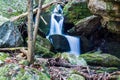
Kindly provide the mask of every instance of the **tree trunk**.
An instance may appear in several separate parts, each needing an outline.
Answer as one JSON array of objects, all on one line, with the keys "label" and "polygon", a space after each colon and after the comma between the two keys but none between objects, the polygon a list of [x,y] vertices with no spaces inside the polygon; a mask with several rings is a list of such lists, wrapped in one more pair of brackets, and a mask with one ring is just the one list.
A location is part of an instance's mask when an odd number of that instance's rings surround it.
[{"label": "tree trunk", "polygon": [[33,37],[33,44],[35,48],[35,46],[36,38],[38,30],[40,19],[40,15],[42,7],[42,0],[39,0],[38,10],[37,13],[36,20],[34,28]]},{"label": "tree trunk", "polygon": [[33,0],[28,0],[28,50],[27,59],[30,63],[34,62],[34,55],[33,50],[34,52],[33,39]]}]

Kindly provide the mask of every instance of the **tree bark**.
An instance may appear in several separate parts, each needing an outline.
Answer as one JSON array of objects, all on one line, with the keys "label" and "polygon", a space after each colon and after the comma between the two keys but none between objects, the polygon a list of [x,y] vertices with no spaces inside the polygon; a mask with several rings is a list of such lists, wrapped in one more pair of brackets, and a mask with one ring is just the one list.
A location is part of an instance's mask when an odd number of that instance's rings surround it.
[{"label": "tree bark", "polygon": [[38,30],[38,28],[40,20],[40,15],[42,7],[42,0],[39,0],[38,11],[37,10],[36,20],[33,33],[33,44],[35,48],[35,46],[36,38]]},{"label": "tree bark", "polygon": [[33,41],[33,0],[28,0],[28,50],[27,59],[30,63],[34,62],[34,55],[33,50],[34,52]]}]

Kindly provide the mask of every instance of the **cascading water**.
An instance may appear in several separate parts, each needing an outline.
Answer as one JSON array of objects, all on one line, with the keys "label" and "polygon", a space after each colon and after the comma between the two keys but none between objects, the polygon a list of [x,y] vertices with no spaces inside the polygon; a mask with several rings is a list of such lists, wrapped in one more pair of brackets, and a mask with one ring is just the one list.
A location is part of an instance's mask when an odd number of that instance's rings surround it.
[{"label": "cascading water", "polygon": [[63,35],[63,36],[67,38],[65,39],[67,39],[69,43],[70,49],[69,53],[77,55],[81,54],[80,53],[80,39],[77,37],[66,35],[62,33],[63,26],[64,16],[63,18],[63,13],[62,9],[60,5],[57,5],[53,11],[52,15],[51,16],[51,23],[49,35],[47,37],[48,39],[50,35],[59,34],[59,35]]}]

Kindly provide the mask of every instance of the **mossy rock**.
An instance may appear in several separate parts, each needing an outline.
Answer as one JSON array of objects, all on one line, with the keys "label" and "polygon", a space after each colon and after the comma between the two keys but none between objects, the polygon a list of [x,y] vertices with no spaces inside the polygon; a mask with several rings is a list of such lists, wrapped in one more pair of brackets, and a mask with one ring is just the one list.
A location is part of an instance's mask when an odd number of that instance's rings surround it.
[{"label": "mossy rock", "polygon": [[101,68],[96,70],[97,73],[102,73],[106,72],[111,73],[119,70],[119,68],[115,67],[101,67]]},{"label": "mossy rock", "polygon": [[65,6],[63,10],[65,17],[65,22],[68,23],[74,23],[74,24],[81,19],[85,18],[86,17],[91,15],[91,14],[87,6],[87,2],[82,1],[84,2],[73,3],[75,2],[73,1],[71,2],[70,2],[67,4]]},{"label": "mossy rock", "polygon": [[46,49],[51,50],[52,46],[52,45],[49,40],[38,35],[37,34],[36,43],[36,44],[41,45],[43,47],[48,48]]},{"label": "mossy rock", "polygon": [[101,66],[112,67],[120,67],[120,59],[114,56],[109,54],[105,54],[93,53],[88,53],[80,55],[80,57],[84,58],[87,62],[89,65],[93,65],[97,66],[97,65]]},{"label": "mossy rock", "polygon": [[86,79],[82,76],[77,74],[71,74],[67,80],[84,80]]},{"label": "mossy rock", "polygon": [[69,53],[57,53],[59,54],[55,55],[56,58],[59,57],[62,59],[65,59],[66,60],[73,65],[88,66],[87,65],[86,61],[82,58]]},{"label": "mossy rock", "polygon": [[22,68],[17,64],[7,64],[4,66],[0,67],[0,80],[15,80],[13,79],[18,80],[50,80],[50,78],[48,74],[47,73],[43,73],[43,72],[36,70],[38,69],[32,68],[28,68],[26,69]]},{"label": "mossy rock", "polygon": [[41,54],[42,58],[43,56],[46,57],[51,57],[55,54],[51,51],[53,50],[53,46],[51,44],[48,39],[44,38],[42,38],[42,37],[38,35],[36,40],[35,53],[37,54]]}]

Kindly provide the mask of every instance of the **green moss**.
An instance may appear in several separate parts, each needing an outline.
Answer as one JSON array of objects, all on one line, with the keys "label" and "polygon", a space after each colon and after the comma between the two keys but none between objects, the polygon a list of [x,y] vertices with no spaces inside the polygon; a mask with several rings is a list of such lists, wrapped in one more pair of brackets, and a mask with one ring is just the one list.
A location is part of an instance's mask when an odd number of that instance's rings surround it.
[{"label": "green moss", "polygon": [[77,74],[71,74],[67,80],[84,80],[86,79],[82,76]]},{"label": "green moss", "polygon": [[55,58],[58,58],[59,56],[59,58],[67,60],[67,61],[73,65],[88,66],[87,65],[86,61],[82,58],[78,57],[73,54],[67,53],[59,53],[55,55]]},{"label": "green moss", "polygon": [[6,53],[0,52],[0,60],[3,61],[8,57],[10,56]]},{"label": "green moss", "polygon": [[55,54],[46,48],[39,45],[36,45],[35,52],[36,54],[42,57],[53,57]]},{"label": "green moss", "polygon": [[42,37],[38,35],[37,36],[35,48],[35,52],[38,56],[43,57],[53,57],[54,53],[52,52],[53,48],[51,44],[48,39]]},{"label": "green moss", "polygon": [[50,80],[50,77],[46,74],[48,73],[43,73],[43,72],[36,70],[38,69],[32,68],[26,68],[28,69],[20,68],[21,67],[17,64],[7,64],[4,66],[0,67],[0,80]]},{"label": "green moss", "polygon": [[83,54],[79,56],[82,57],[87,61],[87,63],[91,65],[91,64],[94,65],[108,66],[114,66],[119,67],[120,65],[120,59],[119,59],[116,57],[109,54],[102,54],[90,53],[86,53],[88,54]]},{"label": "green moss", "polygon": [[74,3],[71,2],[69,3],[65,6],[63,10],[64,12],[64,14],[66,18],[65,22],[66,20],[66,22],[75,23],[79,20],[84,18],[90,16],[91,14],[87,6],[87,3],[86,2],[76,3],[72,4]]}]

